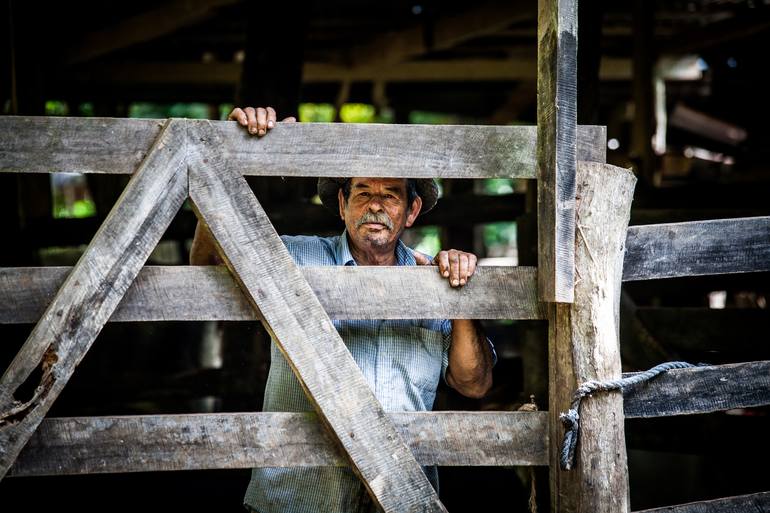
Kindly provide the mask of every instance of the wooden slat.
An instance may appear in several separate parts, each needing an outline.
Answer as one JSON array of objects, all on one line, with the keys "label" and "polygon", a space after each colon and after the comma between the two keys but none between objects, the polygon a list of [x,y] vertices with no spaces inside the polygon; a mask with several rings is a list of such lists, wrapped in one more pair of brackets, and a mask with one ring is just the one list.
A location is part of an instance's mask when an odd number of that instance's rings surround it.
[{"label": "wooden slat", "polygon": [[418,463],[383,410],[319,301],[295,264],[245,180],[236,169],[242,163],[217,151],[223,142],[208,130],[194,138],[201,140],[198,159],[191,163],[189,174],[190,197],[201,219],[214,235],[220,254],[251,303],[264,318],[266,327],[294,372],[319,416],[351,461],[351,467],[362,480],[374,502],[386,512],[419,511],[446,511]]},{"label": "wooden slat", "polygon": [[[329,316],[335,319],[403,319],[433,318],[440,319],[544,319],[542,305],[536,301],[536,269],[531,267],[478,267],[474,276],[464,288],[452,289],[433,267],[352,267],[302,267],[301,271]],[[256,314],[226,268],[213,266],[147,266],[142,269],[109,321],[219,320],[255,320]],[[29,268],[0,268],[0,323],[28,323],[37,321],[70,271],[70,267],[33,267]],[[415,294],[422,299],[416,305],[413,301]]]},{"label": "wooden slat", "polygon": [[629,418],[642,418],[706,413],[738,408],[746,408],[770,405],[770,361],[754,362],[672,370],[662,374],[647,382],[630,388],[624,391],[624,415]]},{"label": "wooden slat", "polygon": [[687,276],[764,271],[770,271],[770,216],[637,226],[630,227],[628,232],[623,274],[624,281],[643,280]]},{"label": "wooden slat", "polygon": [[770,492],[760,492],[762,493],[751,494],[690,503],[636,511],[635,513],[749,513],[770,513]]},{"label": "wooden slat", "polygon": [[[239,172],[246,175],[302,176],[369,176],[462,178],[507,177],[535,178],[536,126],[441,126],[298,123],[290,124],[278,123],[268,136],[260,139],[250,136],[234,122],[187,120],[176,120],[197,130],[210,130],[222,140],[221,152],[239,162]],[[157,135],[164,121],[143,119],[20,117],[0,116],[0,172],[32,172],[133,173]],[[603,161],[606,155],[606,128],[599,126],[584,126],[579,129],[578,159],[589,161]]]},{"label": "wooden slat", "polygon": [[[185,140],[174,121],[169,121],[141,166],[128,185],[87,249],[2,377],[0,384],[0,479],[4,475],[57,397],[103,327],[187,196],[187,177],[185,161]],[[17,397],[21,385],[30,385],[30,397]],[[40,369],[40,375],[36,377],[35,369]]]},{"label": "wooden slat", "polygon": [[538,0],[537,154],[538,238],[538,280],[539,296],[542,301],[571,303],[574,296],[575,195],[576,190],[575,177],[578,155],[577,140],[577,0]]},{"label": "wooden slat", "polygon": [[[15,476],[50,475],[270,467],[340,466],[348,463],[327,436],[314,413],[265,413],[69,418],[45,419],[8,474]],[[411,412],[387,414],[422,465],[463,466],[547,465],[547,412]]]}]

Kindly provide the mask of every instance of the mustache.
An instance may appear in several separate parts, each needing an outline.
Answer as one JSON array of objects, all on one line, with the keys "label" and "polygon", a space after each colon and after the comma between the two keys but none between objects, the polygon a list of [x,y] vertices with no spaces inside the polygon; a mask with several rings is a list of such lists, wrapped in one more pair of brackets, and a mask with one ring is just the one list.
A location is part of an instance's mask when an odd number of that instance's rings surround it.
[{"label": "mustache", "polygon": [[360,228],[363,224],[370,223],[377,223],[386,226],[389,230],[393,230],[393,222],[389,216],[385,212],[374,213],[370,212],[366,212],[356,223],[356,228]]}]

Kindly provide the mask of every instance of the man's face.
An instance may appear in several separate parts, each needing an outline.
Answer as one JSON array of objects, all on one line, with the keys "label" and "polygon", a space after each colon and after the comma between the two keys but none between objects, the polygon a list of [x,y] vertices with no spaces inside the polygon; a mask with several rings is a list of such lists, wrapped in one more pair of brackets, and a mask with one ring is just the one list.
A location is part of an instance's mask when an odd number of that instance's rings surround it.
[{"label": "man's face", "polygon": [[419,214],[422,202],[418,196],[411,205],[407,205],[407,192],[406,179],[376,178],[356,178],[352,178],[350,196],[346,202],[341,188],[338,194],[340,215],[345,222],[347,231],[352,241],[358,248],[374,250],[391,250],[405,228],[411,226]]}]

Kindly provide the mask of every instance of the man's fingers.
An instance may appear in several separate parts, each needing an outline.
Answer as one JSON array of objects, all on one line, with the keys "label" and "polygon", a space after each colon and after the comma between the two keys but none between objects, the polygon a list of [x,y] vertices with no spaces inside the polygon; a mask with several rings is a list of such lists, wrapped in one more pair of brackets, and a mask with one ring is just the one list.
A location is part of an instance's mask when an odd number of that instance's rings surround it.
[{"label": "man's fingers", "polygon": [[461,253],[459,256],[459,285],[465,285],[469,276],[469,257],[467,253]]},{"label": "man's fingers", "polygon": [[247,117],[244,111],[240,108],[234,108],[228,116],[227,120],[236,120],[239,124],[243,126],[247,126],[248,122]]},{"label": "man's fingers", "polygon": [[295,117],[294,116],[290,116],[283,119],[283,122],[295,122],[297,121]]},{"label": "man's fingers", "polygon": [[275,110],[271,107],[268,106],[266,109],[267,113],[267,128],[270,129],[274,127],[276,122],[276,114]]},{"label": "man's fingers", "polygon": [[471,279],[469,278],[474,275],[476,269],[477,263],[477,259],[476,255],[472,254],[469,254],[469,263],[468,274],[467,279]]},{"label": "man's fingers", "polygon": [[265,108],[260,107],[256,109],[257,129],[257,135],[261,136],[265,134],[267,130],[267,112]]},{"label": "man's fingers", "polygon": [[449,255],[447,251],[441,251],[438,256],[438,261],[441,275],[447,279],[450,275]]},{"label": "man's fingers", "polygon": [[257,121],[256,112],[253,107],[246,107],[244,110],[247,116],[248,130],[250,134],[257,134]]},{"label": "man's fingers", "polygon": [[417,264],[418,265],[432,265],[432,261],[426,256],[419,252],[412,249],[412,253],[414,257]]},{"label": "man's fingers", "polygon": [[450,250],[449,255],[449,262],[450,268],[449,275],[450,285],[455,287],[460,285],[460,259],[459,252],[454,250]]}]

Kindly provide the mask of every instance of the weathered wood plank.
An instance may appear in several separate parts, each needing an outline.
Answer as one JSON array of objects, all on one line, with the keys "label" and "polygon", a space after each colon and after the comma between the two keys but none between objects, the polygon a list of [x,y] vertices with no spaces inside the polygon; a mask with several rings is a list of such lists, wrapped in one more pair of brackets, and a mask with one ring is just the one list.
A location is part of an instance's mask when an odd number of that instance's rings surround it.
[{"label": "weathered wood plank", "polygon": [[[179,133],[179,125],[172,120],[167,123],[147,157],[94,237],[91,243],[0,380],[0,479],[4,475],[61,391],[128,288],[187,196],[187,177],[185,161],[186,137]],[[20,391],[24,385],[32,385],[27,393]]]},{"label": "weathered wood plank", "polygon": [[571,407],[574,390],[584,381],[616,379],[622,376],[618,336],[623,247],[636,179],[630,171],[606,164],[579,162],[577,171],[578,197],[577,221],[578,231],[575,243],[575,261],[577,276],[574,304],[552,304],[549,325],[549,401],[551,450],[550,465],[552,507],[553,511],[623,513],[629,511],[629,498],[622,396],[618,393],[598,394],[583,403],[579,412],[580,436],[571,470],[561,468],[561,448],[565,430],[558,415]]},{"label": "weathered wood plank", "polygon": [[307,282],[295,264],[245,180],[235,168],[242,164],[217,151],[223,142],[210,131],[202,131],[199,157],[191,163],[189,174],[190,196],[199,215],[214,235],[221,256],[253,306],[264,318],[266,327],[285,357],[325,425],[350,459],[352,468],[362,480],[374,502],[386,512],[419,511],[446,511],[421,468],[380,405],[345,345]]},{"label": "weathered wood plank", "polygon": [[707,413],[737,408],[746,408],[770,405],[770,361],[754,362],[682,369],[668,371],[645,383],[631,387],[624,391],[624,413],[627,418],[642,418]]},{"label": "weathered wood plank", "polygon": [[645,280],[686,276],[764,271],[770,271],[770,216],[637,226],[630,227],[626,241],[626,255],[623,272],[623,281]]},{"label": "weathered wood plank", "polygon": [[707,501],[695,502],[686,504],[649,509],[644,510],[640,510],[634,513],[744,513],[748,512],[757,513],[770,513],[770,492],[763,492],[759,493],[730,497]]},{"label": "weathered wood plank", "polygon": [[[479,267],[471,281],[462,289],[451,289],[433,268],[425,267],[302,267],[301,271],[329,316],[335,319],[403,319],[431,318],[446,319],[462,318],[475,319],[545,319],[542,305],[536,301],[536,270],[532,267]],[[214,266],[147,266],[142,269],[111,318],[111,322],[182,320],[255,320],[256,314],[226,268]],[[33,267],[29,268],[0,268],[0,323],[28,323],[37,321],[70,271],[70,267]],[[422,299],[418,304],[413,304],[414,293]]]},{"label": "weathered wood plank", "polygon": [[[46,419],[19,456],[9,475],[14,476],[48,475],[267,467],[340,466],[348,463],[327,436],[314,413],[273,413],[65,418]],[[421,465],[464,466],[517,465],[546,465],[548,455],[547,412],[412,412],[387,414]]]},{"label": "weathered wood plank", "polygon": [[[367,176],[464,178],[505,177],[536,178],[535,144],[537,135],[535,126],[453,126],[289,123],[278,123],[268,136],[260,139],[250,136],[234,122],[175,120],[197,130],[210,130],[223,141],[218,151],[239,162],[238,172],[245,175],[304,176]],[[151,146],[162,125],[163,120],[103,118],[30,117],[0,116],[0,172],[32,172],[133,173]],[[603,161],[606,157],[606,128],[601,126],[580,126],[577,154],[582,161]]]},{"label": "weathered wood plank", "polygon": [[538,0],[538,7],[537,152],[538,230],[538,278],[539,298],[544,301],[572,302],[574,296],[575,184],[577,157],[577,0]]}]

